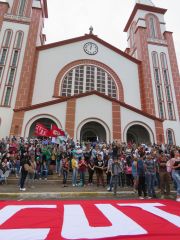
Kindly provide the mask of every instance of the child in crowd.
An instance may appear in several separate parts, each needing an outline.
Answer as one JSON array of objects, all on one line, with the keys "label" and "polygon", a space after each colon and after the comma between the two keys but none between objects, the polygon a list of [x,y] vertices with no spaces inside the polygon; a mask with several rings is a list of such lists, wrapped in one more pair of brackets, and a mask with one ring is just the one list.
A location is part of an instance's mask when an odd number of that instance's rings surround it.
[{"label": "child in crowd", "polygon": [[78,169],[79,167],[80,180],[80,184],[79,185],[83,187],[85,184],[85,173],[87,168],[87,164],[84,157],[83,156],[79,158]]}]

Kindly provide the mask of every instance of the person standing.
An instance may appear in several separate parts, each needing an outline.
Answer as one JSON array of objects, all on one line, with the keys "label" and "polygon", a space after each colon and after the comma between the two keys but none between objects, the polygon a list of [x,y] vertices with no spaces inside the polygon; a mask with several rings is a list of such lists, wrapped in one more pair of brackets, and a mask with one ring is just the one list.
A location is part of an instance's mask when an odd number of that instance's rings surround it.
[{"label": "person standing", "polygon": [[85,173],[87,168],[87,164],[83,156],[81,157],[80,157],[78,165],[80,177],[80,182],[79,186],[83,187],[85,184]]},{"label": "person standing", "polygon": [[118,158],[116,157],[114,157],[114,162],[112,164],[112,171],[113,185],[114,195],[118,194],[117,193],[118,178],[121,171],[121,167],[119,161],[118,163]]},{"label": "person standing", "polygon": [[63,170],[63,182],[65,188],[66,186],[68,173],[69,171],[69,162],[67,156],[65,156],[63,160],[62,168]]},{"label": "person standing", "polygon": [[28,169],[31,165],[29,160],[29,156],[28,156],[27,152],[24,152],[24,153],[20,161],[21,170],[20,185],[20,191],[26,191],[26,188],[24,186],[26,178],[28,174]]},{"label": "person standing", "polygon": [[135,155],[133,156],[132,169],[133,183],[134,192],[136,193],[137,192],[138,182],[137,166],[137,156]]},{"label": "person standing", "polygon": [[88,184],[91,185],[93,184],[93,180],[94,170],[94,161],[93,157],[90,157],[90,159],[88,163],[87,162],[88,170],[89,177],[88,180]]},{"label": "person standing", "polygon": [[78,160],[76,156],[73,156],[71,163],[72,169],[72,185],[73,187],[77,186],[77,182],[78,168]]},{"label": "person standing", "polygon": [[168,171],[167,173],[167,162],[168,160],[164,153],[163,152],[159,158],[158,165],[159,163],[159,170],[160,182],[161,198],[164,199],[166,193],[167,197],[169,197],[170,193],[170,175]]},{"label": "person standing", "polygon": [[99,153],[97,157],[97,160],[95,162],[95,167],[94,167],[96,171],[97,179],[97,186],[99,186],[101,180],[102,185],[105,186],[104,183],[104,174],[103,176],[104,170],[104,162],[102,158],[102,154]]},{"label": "person standing", "polygon": [[176,151],[175,156],[173,152],[171,152],[171,158],[175,158],[175,161],[172,162],[174,162],[172,166],[172,177],[176,184],[177,188],[177,196],[176,201],[180,202],[180,156],[179,151]]},{"label": "person standing", "polygon": [[147,154],[145,161],[145,173],[147,188],[148,193],[148,197],[149,199],[153,197],[154,198],[156,198],[155,189],[155,183],[156,171],[156,167],[155,162],[152,156],[150,155],[152,154]]},{"label": "person standing", "polygon": [[108,156],[108,164],[106,173],[107,175],[107,183],[108,187],[107,190],[111,192],[112,190],[113,185],[112,176],[112,167],[113,161],[112,156],[111,158],[109,154]]},{"label": "person standing", "polygon": [[[138,183],[138,191],[139,199],[143,199],[146,198],[147,194],[146,188],[145,173],[144,161],[143,156],[144,158],[144,153],[142,152],[140,152],[140,156],[137,161],[137,167]],[[142,192],[143,194],[145,196],[142,196]]]}]

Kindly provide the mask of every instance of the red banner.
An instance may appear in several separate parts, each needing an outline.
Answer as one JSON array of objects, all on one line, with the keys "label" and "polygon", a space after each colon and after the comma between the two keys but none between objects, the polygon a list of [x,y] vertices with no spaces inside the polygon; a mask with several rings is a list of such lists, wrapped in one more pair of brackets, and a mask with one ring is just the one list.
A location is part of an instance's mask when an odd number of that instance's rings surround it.
[{"label": "red banner", "polygon": [[56,125],[52,125],[52,127],[50,131],[50,136],[52,137],[65,136],[65,132],[61,129],[59,129]]},{"label": "red banner", "polygon": [[43,124],[37,123],[35,127],[35,134],[36,136],[40,136],[49,137],[49,131]]},{"label": "red banner", "polygon": [[4,201],[0,202],[0,240],[31,240],[44,239],[49,240],[72,239],[94,239],[140,240],[178,240],[180,236],[180,203],[169,200],[158,200],[154,201],[148,200],[110,200],[102,200],[100,201],[20,201]]}]

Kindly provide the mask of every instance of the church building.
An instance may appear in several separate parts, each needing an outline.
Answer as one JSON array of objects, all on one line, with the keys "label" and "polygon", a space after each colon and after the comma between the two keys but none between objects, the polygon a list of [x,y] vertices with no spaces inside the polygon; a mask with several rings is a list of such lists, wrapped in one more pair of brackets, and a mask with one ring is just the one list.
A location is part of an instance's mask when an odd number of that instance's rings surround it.
[{"label": "church building", "polygon": [[30,137],[34,136],[34,130],[37,123],[41,123],[50,129],[53,124],[65,130],[73,140],[86,141],[93,141],[97,140],[111,142],[115,140],[122,142],[132,141],[137,143],[158,144],[164,143],[180,145],[180,79],[172,32],[167,30],[164,17],[167,9],[155,6],[151,0],[137,0],[124,28],[127,35],[127,47],[125,51],[120,50],[93,33],[92,27],[88,34],[74,38],[49,44],[45,44],[46,37],[43,33],[44,21],[48,16],[47,0],[0,0],[0,138],[8,136],[15,136]]}]

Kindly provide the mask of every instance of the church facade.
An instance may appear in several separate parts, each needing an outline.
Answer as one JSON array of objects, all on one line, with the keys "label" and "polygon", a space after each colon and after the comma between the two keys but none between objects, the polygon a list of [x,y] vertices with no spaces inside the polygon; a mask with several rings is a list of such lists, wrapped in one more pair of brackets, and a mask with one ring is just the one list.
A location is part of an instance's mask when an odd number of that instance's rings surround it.
[{"label": "church facade", "polygon": [[43,123],[48,129],[54,124],[66,131],[70,137],[80,141],[96,140],[110,142],[117,140],[122,142],[153,143],[159,144],[164,143],[180,145],[180,79],[172,33],[166,30],[164,16],[167,10],[156,6],[149,0],[136,1],[135,5],[124,29],[128,37],[128,48],[124,51],[120,50],[93,34],[92,28],[89,33],[79,37],[49,44],[45,44],[45,36],[42,32],[44,23],[44,19],[48,17],[47,0],[9,0],[0,2],[0,128],[0,138],[8,136],[16,136],[29,137],[34,136],[35,123]]}]

